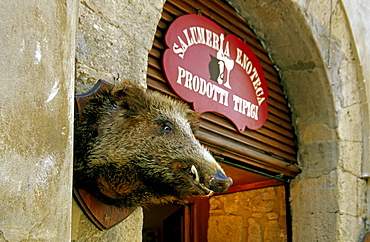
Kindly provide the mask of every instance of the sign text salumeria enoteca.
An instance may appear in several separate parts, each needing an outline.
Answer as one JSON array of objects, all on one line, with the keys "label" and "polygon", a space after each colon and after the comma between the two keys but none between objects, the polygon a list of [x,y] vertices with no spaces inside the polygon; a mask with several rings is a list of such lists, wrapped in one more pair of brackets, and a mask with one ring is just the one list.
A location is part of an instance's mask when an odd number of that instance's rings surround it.
[{"label": "sign text salumeria enoteca", "polygon": [[[230,58],[229,42],[226,42],[223,48],[224,34],[219,35],[207,29],[200,27],[191,27],[183,30],[185,40],[178,36],[178,43],[174,43],[172,48],[173,52],[183,59],[187,51],[191,46],[199,44],[205,45],[218,51],[218,52],[222,51],[221,55]],[[236,48],[237,56],[235,62],[241,66],[249,76],[254,88],[258,102],[258,106],[234,94],[232,98],[234,105],[234,110],[258,121],[258,108],[265,99],[263,90],[260,86],[261,82],[256,69],[253,64],[249,59],[249,57],[238,48]],[[206,81],[204,78],[198,76],[183,68],[178,65],[178,74],[177,83],[183,85],[187,88],[207,97],[223,105],[228,106],[229,104],[229,92],[211,82]],[[225,85],[225,87],[231,89],[231,85]]]}]

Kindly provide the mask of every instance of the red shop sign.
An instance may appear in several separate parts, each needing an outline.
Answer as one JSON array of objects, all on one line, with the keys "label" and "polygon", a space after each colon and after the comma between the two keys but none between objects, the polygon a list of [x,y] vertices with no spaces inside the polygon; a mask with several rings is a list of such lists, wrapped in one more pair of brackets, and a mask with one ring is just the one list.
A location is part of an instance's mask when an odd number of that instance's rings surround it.
[{"label": "red shop sign", "polygon": [[247,44],[232,34],[224,35],[223,31],[217,24],[203,16],[189,13],[178,18],[172,23],[167,32],[165,38],[166,49],[163,56],[163,67],[165,75],[171,87],[183,100],[193,103],[194,110],[200,113],[209,112],[214,112],[224,116],[230,120],[241,133],[247,127],[253,130],[259,129],[265,123],[268,113],[268,107],[267,103],[268,91],[263,71],[256,57]]}]

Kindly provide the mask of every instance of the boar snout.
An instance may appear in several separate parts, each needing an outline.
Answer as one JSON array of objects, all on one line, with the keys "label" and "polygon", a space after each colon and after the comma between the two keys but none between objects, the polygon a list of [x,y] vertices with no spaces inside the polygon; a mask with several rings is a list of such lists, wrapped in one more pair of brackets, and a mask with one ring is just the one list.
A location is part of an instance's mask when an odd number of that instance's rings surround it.
[{"label": "boar snout", "polygon": [[233,180],[229,177],[225,176],[225,175],[221,170],[217,170],[217,171],[216,175],[212,176],[211,180],[210,181],[210,189],[215,192],[220,193],[222,193],[228,190],[231,185],[233,184]]},{"label": "boar snout", "polygon": [[201,188],[201,194],[206,195],[211,195],[213,192],[222,193],[226,191],[232,186],[233,182],[232,178],[226,176],[222,170],[217,169],[216,174],[211,176],[208,180],[206,178],[205,183],[201,183],[197,168],[193,165],[192,165],[189,172],[192,176],[192,182],[199,188]]}]

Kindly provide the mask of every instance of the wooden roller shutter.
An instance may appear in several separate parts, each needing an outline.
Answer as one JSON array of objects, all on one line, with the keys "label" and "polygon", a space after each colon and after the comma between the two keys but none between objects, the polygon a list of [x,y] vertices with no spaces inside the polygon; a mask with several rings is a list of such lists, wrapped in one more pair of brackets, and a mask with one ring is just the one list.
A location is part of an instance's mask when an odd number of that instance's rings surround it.
[{"label": "wooden roller shutter", "polygon": [[233,34],[246,42],[258,58],[264,71],[269,93],[268,104],[268,118],[263,127],[257,130],[246,130],[240,134],[229,121],[222,117],[212,113],[203,113],[201,124],[197,137],[201,142],[215,154],[223,158],[225,162],[237,167],[247,169],[287,180],[296,176],[301,171],[296,165],[296,150],[294,130],[291,124],[291,115],[279,80],[279,76],[257,36],[251,30],[245,20],[240,17],[230,7],[219,1],[215,0],[168,0],[164,6],[162,17],[158,25],[152,49],[149,56],[147,79],[148,87],[174,97],[178,98],[168,85],[163,74],[161,62],[161,57],[164,50],[164,36],[169,25],[179,16],[190,13],[199,13],[215,22],[224,29],[225,34]]}]

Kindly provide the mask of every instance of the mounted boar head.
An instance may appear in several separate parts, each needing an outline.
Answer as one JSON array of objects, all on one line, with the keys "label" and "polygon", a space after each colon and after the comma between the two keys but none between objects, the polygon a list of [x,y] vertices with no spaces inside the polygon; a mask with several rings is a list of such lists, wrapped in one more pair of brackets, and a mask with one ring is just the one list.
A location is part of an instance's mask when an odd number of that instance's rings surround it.
[{"label": "mounted boar head", "polygon": [[75,140],[75,163],[74,167],[75,185],[93,194],[104,203],[118,207],[134,207],[149,204],[159,204],[175,200],[184,201],[185,197],[200,195],[208,195],[212,192],[225,192],[232,184],[232,179],[226,176],[224,172],[207,149],[201,145],[194,135],[199,123],[198,114],[191,110],[186,104],[156,92],[144,89],[128,82],[123,82],[118,87],[105,89],[88,100],[83,112],[83,120],[77,128]]}]

